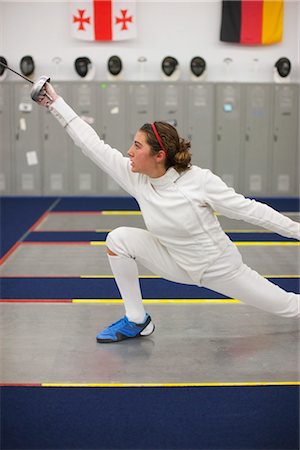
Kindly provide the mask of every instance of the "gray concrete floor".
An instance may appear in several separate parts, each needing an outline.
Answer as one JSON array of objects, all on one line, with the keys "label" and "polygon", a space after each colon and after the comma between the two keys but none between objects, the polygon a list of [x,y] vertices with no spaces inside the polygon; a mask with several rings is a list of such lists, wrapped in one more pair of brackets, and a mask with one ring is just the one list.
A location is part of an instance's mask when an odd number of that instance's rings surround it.
[{"label": "gray concrete floor", "polygon": [[1,383],[170,383],[283,382],[299,380],[299,340],[298,321],[276,317],[241,304],[211,305],[194,304],[158,305],[146,305],[157,329],[151,336],[114,344],[98,344],[95,339],[96,334],[103,328],[123,315],[123,305],[102,304],[1,304],[2,329]]},{"label": "gray concrete floor", "polygon": [[[95,335],[109,324],[120,318],[125,313],[122,304],[101,303],[93,304],[49,304],[1,304],[1,356],[0,383],[162,383],[291,382],[300,381],[299,352],[299,321],[295,319],[283,319],[241,304],[164,304],[146,305],[157,328],[152,336],[115,344],[96,344]],[[75,243],[70,245],[40,244],[22,244],[10,255],[1,268],[1,276],[60,276],[111,275],[105,252],[105,246],[81,245]],[[299,275],[299,247],[286,247],[250,246],[239,247],[245,262],[263,275]],[[40,231],[111,229],[121,224],[144,227],[141,216],[122,216],[49,214],[39,227]],[[229,230],[243,230],[256,228],[247,224],[220,217],[223,228]],[[140,275],[152,275],[145,268],[140,267]],[[298,220],[300,215],[293,215],[293,220]]]},{"label": "gray concrete floor", "polygon": [[[37,227],[34,231],[109,231],[119,226],[127,226],[145,228],[145,224],[142,216],[133,214],[112,215],[111,214],[107,215],[93,212],[94,213],[85,213],[77,214],[65,212],[63,213],[59,213],[51,212],[50,214],[46,215],[44,219]],[[245,222],[232,219],[222,216],[217,216],[222,228],[227,231],[237,230],[242,232],[246,230],[254,231],[267,232],[265,229]],[[300,221],[299,213],[284,213],[295,221]]]},{"label": "gray concrete floor", "polygon": [[97,213],[83,213],[79,214],[69,213],[55,213],[55,212],[47,215],[43,221],[38,226],[35,230],[36,231],[109,231],[121,225],[134,227],[145,228],[143,217],[140,215],[108,215]]},{"label": "gray concrete floor", "polygon": [[[111,270],[107,258],[105,245],[84,245],[76,243],[68,244],[58,244],[32,243],[28,242],[19,246],[4,263],[0,269],[0,276],[82,276],[111,275]],[[300,246],[277,246],[267,247],[262,245],[260,246],[242,246],[238,248],[243,257],[244,262],[263,275],[299,275]],[[148,270],[139,264],[140,276],[154,275]]]}]

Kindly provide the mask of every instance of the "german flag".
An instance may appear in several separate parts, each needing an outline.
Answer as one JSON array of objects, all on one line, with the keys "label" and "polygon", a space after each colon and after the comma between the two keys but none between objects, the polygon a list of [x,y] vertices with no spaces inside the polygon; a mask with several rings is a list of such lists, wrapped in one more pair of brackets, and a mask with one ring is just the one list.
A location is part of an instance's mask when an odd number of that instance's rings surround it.
[{"label": "german flag", "polygon": [[220,40],[226,42],[238,43],[248,45],[267,45],[277,43],[282,40],[283,26],[283,15],[284,7],[283,0],[223,0],[222,5],[222,19]]}]

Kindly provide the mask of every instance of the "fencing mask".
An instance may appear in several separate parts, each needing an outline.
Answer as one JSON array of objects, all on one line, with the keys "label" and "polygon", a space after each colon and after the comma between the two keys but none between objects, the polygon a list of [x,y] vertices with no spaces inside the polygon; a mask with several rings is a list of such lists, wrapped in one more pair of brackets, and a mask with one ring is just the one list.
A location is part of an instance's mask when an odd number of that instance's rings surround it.
[{"label": "fencing mask", "polygon": [[199,77],[204,74],[204,73],[206,69],[206,63],[204,59],[202,57],[196,56],[191,60],[190,67],[192,73],[195,77]]},{"label": "fencing mask", "polygon": [[87,57],[79,57],[75,60],[74,65],[75,69],[77,73],[81,78],[85,78],[88,74],[91,68],[92,62],[91,64],[91,60]]},{"label": "fencing mask", "polygon": [[172,76],[176,70],[178,66],[178,62],[176,58],[169,56],[168,56],[164,58],[162,62],[162,70],[164,74],[168,77]]},{"label": "fencing mask", "polygon": [[[7,75],[7,71],[5,67],[0,64],[0,81],[5,79]],[[2,56],[0,56],[0,62],[1,62],[6,65],[7,65],[7,60]]]},{"label": "fencing mask", "polygon": [[291,68],[291,63],[289,59],[285,57],[282,57],[275,63],[275,67],[280,77],[284,78],[288,76],[290,74]]},{"label": "fencing mask", "polygon": [[27,55],[23,57],[22,58],[20,62],[20,69],[22,74],[27,77],[33,74],[35,67],[34,61],[32,57],[33,56]]},{"label": "fencing mask", "polygon": [[121,59],[118,56],[114,55],[110,57],[108,61],[107,66],[109,72],[112,76],[116,76],[120,74],[123,68]]}]

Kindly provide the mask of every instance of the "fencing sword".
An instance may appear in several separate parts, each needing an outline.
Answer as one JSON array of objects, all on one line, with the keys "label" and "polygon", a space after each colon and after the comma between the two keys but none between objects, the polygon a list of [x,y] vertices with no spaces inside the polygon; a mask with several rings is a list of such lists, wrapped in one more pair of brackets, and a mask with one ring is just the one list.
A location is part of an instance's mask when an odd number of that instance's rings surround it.
[{"label": "fencing sword", "polygon": [[[21,77],[27,81],[28,82],[34,85],[31,92],[31,98],[35,101],[37,101],[40,95],[45,96],[50,100],[53,101],[52,97],[48,94],[44,88],[45,82],[50,82],[50,78],[46,76],[42,76],[35,82],[24,76],[0,61],[0,64],[17,75]],[[43,90],[44,89],[44,92],[42,92]]]}]

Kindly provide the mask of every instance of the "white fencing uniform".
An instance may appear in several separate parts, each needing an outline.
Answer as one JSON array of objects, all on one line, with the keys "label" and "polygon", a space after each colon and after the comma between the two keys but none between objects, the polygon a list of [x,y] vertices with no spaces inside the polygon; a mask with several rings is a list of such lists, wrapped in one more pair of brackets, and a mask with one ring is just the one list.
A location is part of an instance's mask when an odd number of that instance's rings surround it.
[{"label": "white fencing uniform", "polygon": [[237,193],[209,170],[194,166],[180,174],[172,167],[161,177],[155,178],[132,172],[129,158],[125,157],[117,150],[104,143],[90,126],[78,117],[79,116],[59,97],[49,108],[51,112],[66,128],[67,132],[84,153],[137,200],[143,215],[147,230],[121,227],[108,234],[107,245],[117,255],[137,260],[156,274],[173,281],[207,287],[267,311],[286,317],[300,317],[300,296],[293,293],[288,293],[271,283],[243,264],[240,254],[235,246],[221,228],[214,211],[234,219],[240,219],[265,228],[287,237],[300,239],[300,225],[264,204],[248,199]]}]

